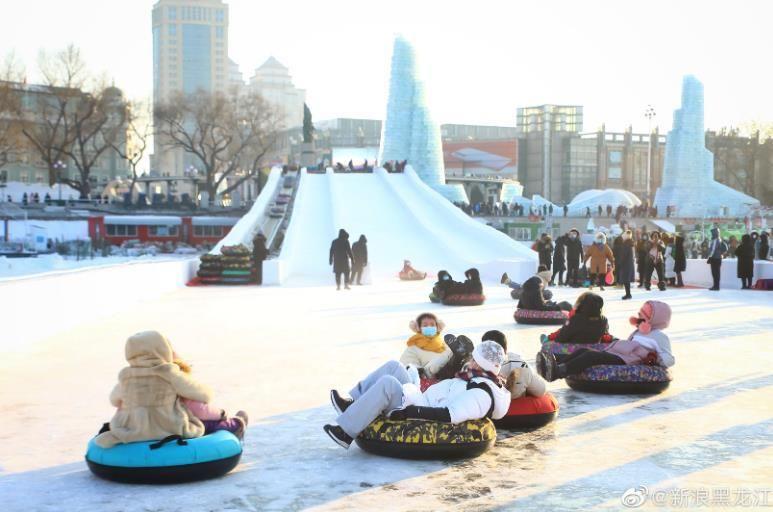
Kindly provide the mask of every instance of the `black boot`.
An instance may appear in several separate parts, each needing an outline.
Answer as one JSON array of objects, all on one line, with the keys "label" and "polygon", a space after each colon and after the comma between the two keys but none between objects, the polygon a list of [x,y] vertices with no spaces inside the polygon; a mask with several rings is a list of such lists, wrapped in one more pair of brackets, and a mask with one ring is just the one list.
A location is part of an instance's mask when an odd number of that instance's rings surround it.
[{"label": "black boot", "polygon": [[337,390],[331,390],[330,395],[331,402],[334,408],[340,415],[353,403],[353,399],[348,399],[341,397]]}]

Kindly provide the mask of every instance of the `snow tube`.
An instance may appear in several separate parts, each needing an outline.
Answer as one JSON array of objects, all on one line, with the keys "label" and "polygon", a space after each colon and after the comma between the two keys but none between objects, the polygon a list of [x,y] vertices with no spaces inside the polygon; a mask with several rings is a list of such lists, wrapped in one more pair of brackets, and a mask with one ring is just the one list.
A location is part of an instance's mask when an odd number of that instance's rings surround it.
[{"label": "snow tube", "polygon": [[397,274],[400,280],[408,281],[412,281],[425,280],[427,273],[414,273],[410,272],[404,273],[402,271]]},{"label": "snow tube", "polygon": [[103,448],[97,445],[93,439],[89,442],[85,458],[90,471],[98,477],[116,482],[154,484],[168,484],[194,481],[219,477],[231,471],[238,463],[242,454],[242,444],[232,433],[225,431],[218,431],[204,437],[183,440],[178,436],[171,436],[161,441],[138,442],[116,445],[110,448]]},{"label": "snow tube", "polygon": [[485,296],[482,294],[453,294],[445,297],[442,301],[443,305],[454,306],[473,306],[482,305],[485,301]]},{"label": "snow tube", "polygon": [[516,309],[514,316],[515,321],[520,324],[554,325],[563,325],[568,319],[568,311],[558,310],[560,311],[544,311],[538,310]]},{"label": "snow tube", "polygon": [[559,409],[558,402],[552,394],[547,393],[541,397],[525,396],[512,400],[510,407],[507,413],[503,418],[493,421],[497,428],[518,430],[516,429],[529,429],[541,427],[551,422],[557,417]]},{"label": "snow tube", "polygon": [[364,451],[383,456],[408,459],[453,459],[477,457],[493,446],[496,438],[496,430],[493,423],[488,419],[474,420],[455,424],[414,419],[395,421],[380,416],[369,425],[356,439],[357,445]]},{"label": "snow tube", "polygon": [[657,394],[667,389],[672,379],[670,372],[665,368],[659,366],[639,365],[598,365],[587,369],[580,374],[566,377],[566,383],[573,389],[592,393],[609,394]]}]

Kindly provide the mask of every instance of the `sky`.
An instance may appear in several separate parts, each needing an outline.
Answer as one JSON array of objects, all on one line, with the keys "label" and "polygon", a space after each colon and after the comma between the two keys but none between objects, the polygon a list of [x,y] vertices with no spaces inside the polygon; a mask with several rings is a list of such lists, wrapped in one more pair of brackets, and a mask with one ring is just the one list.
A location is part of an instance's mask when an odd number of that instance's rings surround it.
[{"label": "sky", "polygon": [[[290,68],[295,85],[307,90],[307,101],[316,120],[338,117],[383,118],[385,108],[392,41],[398,32],[413,41],[437,122],[514,126],[517,107],[548,103],[584,105],[585,131],[593,131],[605,123],[608,131],[621,131],[631,124],[635,131],[647,131],[645,108],[651,103],[657,112],[655,122],[662,132],[670,129],[673,110],[678,107],[682,75],[694,74],[705,84],[706,128],[737,126],[750,120],[773,123],[773,64],[771,60],[773,1],[631,1],[397,0],[375,2],[367,0],[284,0],[280,1],[230,0],[229,53],[247,78],[271,55]],[[152,83],[151,0],[1,0],[0,56],[12,50],[25,62],[30,81],[37,79],[36,64],[40,50],[57,50],[72,42],[80,48],[91,70],[110,76],[132,99],[150,98]]]}]

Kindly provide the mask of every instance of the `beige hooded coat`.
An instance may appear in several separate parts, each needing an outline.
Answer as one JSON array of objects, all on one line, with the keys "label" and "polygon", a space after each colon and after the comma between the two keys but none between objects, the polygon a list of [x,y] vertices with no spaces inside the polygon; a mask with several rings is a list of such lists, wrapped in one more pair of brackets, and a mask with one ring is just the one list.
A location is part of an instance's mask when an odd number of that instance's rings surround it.
[{"label": "beige hooded coat", "polygon": [[209,402],[211,398],[210,390],[182,372],[173,362],[173,350],[166,338],[156,331],[146,331],[134,335],[127,340],[124,354],[130,365],[119,372],[119,382],[110,394],[110,402],[118,408],[110,423],[110,430],[97,436],[96,443],[103,448],[108,448],[117,444],[162,439],[170,435],[179,435],[185,438],[201,437],[204,433],[204,427],[201,421],[190,413],[182,403],[181,398],[204,402]]}]

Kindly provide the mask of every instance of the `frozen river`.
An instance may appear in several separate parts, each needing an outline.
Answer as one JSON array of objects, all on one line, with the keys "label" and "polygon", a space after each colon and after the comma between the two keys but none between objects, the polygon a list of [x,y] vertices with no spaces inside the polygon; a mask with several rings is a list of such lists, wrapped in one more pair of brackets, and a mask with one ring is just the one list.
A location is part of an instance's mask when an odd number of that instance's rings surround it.
[{"label": "frozen river", "polygon": [[[496,446],[478,459],[452,463],[391,460],[364,453],[354,446],[346,452],[327,438],[321,427],[336,417],[327,399],[330,387],[344,389],[382,361],[399,356],[409,333],[406,323],[423,310],[433,310],[447,322],[449,332],[466,334],[476,341],[488,329],[505,330],[512,346],[533,361],[544,326],[517,326],[511,318],[515,305],[504,287],[487,286],[488,302],[482,307],[451,308],[428,304],[429,283],[390,282],[338,292],[331,287],[233,288],[183,288],[91,318],[85,310],[82,320],[36,334],[32,325],[25,343],[0,343],[0,498],[6,511],[75,511],[295,510],[309,508],[340,510],[506,510],[621,509],[623,493],[630,504],[711,506],[752,504],[773,506],[773,295],[763,292],[681,290],[636,293],[632,302],[621,302],[619,289],[603,291],[612,332],[622,337],[631,331],[627,320],[648,297],[666,300],[675,312],[669,333],[677,361],[672,386],[661,395],[651,397],[590,395],[569,389],[560,381],[550,386],[562,406],[556,423],[529,433],[500,432]],[[252,417],[242,460],[236,471],[220,480],[168,487],[130,486],[100,481],[89,473],[83,460],[86,442],[112,413],[107,396],[125,362],[122,349],[127,335],[149,328],[168,335],[177,351],[194,365],[194,376],[214,387],[217,404],[231,411],[246,409]],[[16,318],[2,317],[0,328],[19,333],[26,325],[15,325]],[[579,291],[559,288],[556,298],[573,301]],[[40,311],[40,322],[46,322],[46,311]]]}]

